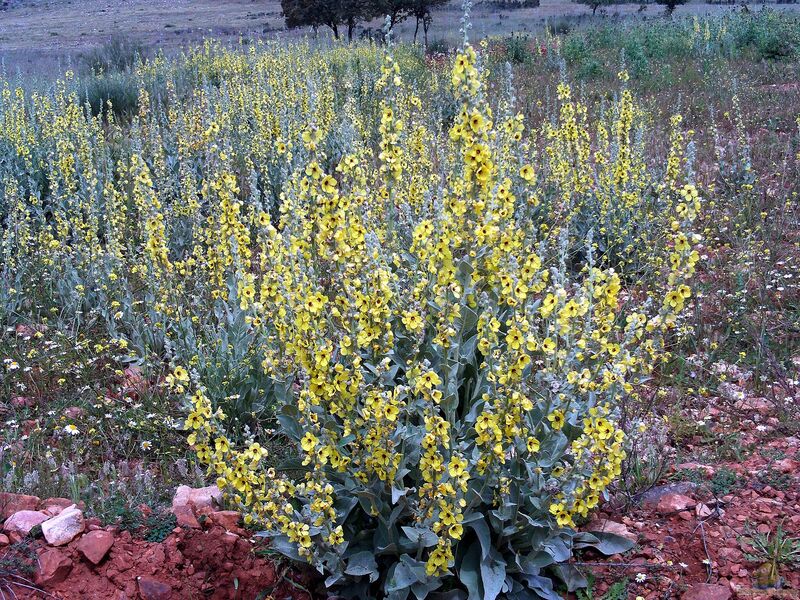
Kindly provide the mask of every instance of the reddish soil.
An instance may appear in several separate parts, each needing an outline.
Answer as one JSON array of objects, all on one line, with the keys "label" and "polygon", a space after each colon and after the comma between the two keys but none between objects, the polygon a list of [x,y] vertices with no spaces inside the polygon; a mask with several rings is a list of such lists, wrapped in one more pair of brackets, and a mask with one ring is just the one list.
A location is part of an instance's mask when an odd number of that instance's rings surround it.
[{"label": "reddish soil", "polygon": [[[78,552],[76,540],[63,548],[50,548],[43,544],[38,550],[40,566],[35,579],[46,593],[26,591],[20,588],[14,588],[19,599],[57,598],[63,600],[172,600],[197,598],[251,600],[257,597],[289,598],[295,600],[310,600],[310,595],[303,591],[305,580],[295,571],[289,572],[289,566],[255,554],[253,541],[227,531],[218,525],[208,530],[184,529],[178,528],[161,543],[151,543],[135,538],[126,530],[118,534],[108,555],[97,567]],[[41,582],[43,576],[53,579],[46,583]],[[62,571],[58,572],[60,562]]]},{"label": "reddish soil", "polygon": [[[751,398],[745,412],[724,413],[718,408],[723,402],[716,397],[696,414],[710,416],[721,430],[734,422],[739,430],[738,444],[750,454],[741,460],[718,461],[711,464],[686,463],[677,465],[673,479],[686,479],[681,474],[694,473],[693,481],[681,481],[659,486],[644,494],[639,502],[626,509],[607,504],[595,520],[604,519],[624,525],[637,540],[637,546],[625,556],[583,558],[591,564],[581,568],[599,577],[594,597],[599,597],[615,582],[628,577],[630,598],[642,597],[648,600],[679,598],[690,600],[800,598],[800,572],[790,564],[781,565],[779,582],[770,582],[763,561],[748,560],[747,554],[754,554],[749,541],[756,534],[774,533],[779,524],[790,538],[800,536],[800,438],[783,436],[772,427],[777,423],[769,417],[770,409],[766,402]],[[737,475],[729,489],[713,493],[712,477],[716,474]],[[698,439],[698,447],[689,444],[689,450],[701,451],[702,447]],[[705,473],[708,480],[696,482],[700,473]]]}]

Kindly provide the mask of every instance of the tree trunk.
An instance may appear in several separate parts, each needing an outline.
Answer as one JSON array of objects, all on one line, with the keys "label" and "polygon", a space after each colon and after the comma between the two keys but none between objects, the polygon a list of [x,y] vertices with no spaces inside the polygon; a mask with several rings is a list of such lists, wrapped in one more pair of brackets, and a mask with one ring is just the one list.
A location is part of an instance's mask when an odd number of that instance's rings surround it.
[{"label": "tree trunk", "polygon": [[428,34],[432,19],[430,13],[426,13],[426,14],[423,18],[424,45],[426,52],[428,49],[429,42],[428,39]]},{"label": "tree trunk", "polygon": [[338,24],[334,22],[333,23],[329,23],[328,26],[330,27],[333,32],[335,39],[338,40],[339,38]]},{"label": "tree trunk", "polygon": [[353,41],[353,36],[355,28],[356,22],[355,24],[355,20],[353,17],[349,17],[347,22],[348,30],[348,41],[351,42]]},{"label": "tree trunk", "polygon": [[419,24],[420,20],[418,16],[416,18],[416,22],[415,27],[414,36],[413,40],[416,45],[419,26]]}]

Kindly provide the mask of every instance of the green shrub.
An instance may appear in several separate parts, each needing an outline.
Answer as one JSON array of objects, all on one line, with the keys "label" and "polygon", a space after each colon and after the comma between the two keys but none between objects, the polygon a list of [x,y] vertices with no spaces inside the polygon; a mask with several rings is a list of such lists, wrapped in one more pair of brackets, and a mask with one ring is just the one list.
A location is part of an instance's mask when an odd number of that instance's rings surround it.
[{"label": "green shrub", "polygon": [[603,66],[596,58],[590,58],[582,63],[577,72],[577,77],[582,80],[589,80],[601,76],[603,73]]},{"label": "green shrub", "polygon": [[110,110],[118,117],[128,117],[134,114],[137,110],[139,94],[139,87],[135,76],[128,73],[116,72],[115,73],[94,75],[87,78],[82,84],[81,95],[89,105],[93,115],[105,113]]},{"label": "green shrub", "polygon": [[581,35],[571,35],[565,39],[560,51],[561,55],[568,64],[581,64],[588,58],[590,53],[585,37]]},{"label": "green shrub", "polygon": [[136,66],[146,55],[144,47],[137,42],[132,41],[128,38],[117,36],[101,46],[90,51],[80,56],[80,60],[90,71],[101,73],[107,73],[133,70]]},{"label": "green shrub", "polygon": [[533,55],[530,49],[530,40],[527,36],[521,35],[513,35],[505,40],[506,58],[509,62],[516,64],[530,64],[533,59]]}]

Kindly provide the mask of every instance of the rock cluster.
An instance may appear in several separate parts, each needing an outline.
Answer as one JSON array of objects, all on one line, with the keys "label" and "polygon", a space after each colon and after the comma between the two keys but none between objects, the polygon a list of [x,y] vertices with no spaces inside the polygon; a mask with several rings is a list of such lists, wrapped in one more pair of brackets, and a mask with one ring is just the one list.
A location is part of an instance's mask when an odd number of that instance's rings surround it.
[{"label": "rock cluster", "polygon": [[[65,499],[53,498],[42,501],[37,497],[0,493],[0,512],[3,518],[0,549],[26,538],[34,527],[39,526],[42,533],[35,541],[37,561],[34,583],[55,597],[63,599],[107,598],[111,600],[177,600],[185,598],[209,598],[218,599],[255,597],[266,589],[287,598],[309,598],[282,578],[277,578],[273,562],[253,554],[254,544],[247,532],[239,526],[240,514],[234,511],[220,510],[221,492],[215,487],[194,489],[181,486],[175,495],[173,506],[179,525],[162,543],[146,542],[115,526],[102,527],[99,520],[85,517],[82,508]],[[16,590],[18,598],[27,598],[25,589]]]}]

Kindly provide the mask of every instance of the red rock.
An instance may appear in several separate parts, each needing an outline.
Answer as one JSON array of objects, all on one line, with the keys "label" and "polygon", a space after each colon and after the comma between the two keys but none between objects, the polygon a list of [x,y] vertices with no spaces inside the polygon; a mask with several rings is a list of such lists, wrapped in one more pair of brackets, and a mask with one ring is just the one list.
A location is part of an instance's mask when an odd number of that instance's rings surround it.
[{"label": "red rock", "polygon": [[790,458],[785,458],[775,462],[773,466],[774,468],[782,473],[790,473],[792,474],[798,472],[800,469],[800,461],[794,460]]},{"label": "red rock", "polygon": [[704,518],[708,517],[713,514],[714,510],[706,504],[702,503],[698,503],[695,508],[696,515],[700,518]]},{"label": "red rock", "polygon": [[47,542],[54,546],[61,546],[70,542],[86,529],[82,511],[73,505],[64,509],[57,515],[42,523],[42,531]]},{"label": "red rock", "polygon": [[727,566],[720,566],[720,576],[735,576],[738,572],[739,565],[733,565]]},{"label": "red rock", "polygon": [[114,536],[109,532],[101,530],[94,530],[82,536],[76,546],[76,549],[88,560],[96,565],[100,563],[114,544]]},{"label": "red rock", "polygon": [[229,531],[239,529],[238,524],[241,517],[240,513],[236,511],[219,511],[211,513],[210,517],[213,522],[223,527]]},{"label": "red rock", "polygon": [[719,557],[727,561],[734,563],[740,563],[743,559],[743,553],[737,548],[725,547],[719,548],[718,555]]},{"label": "red rock", "polygon": [[746,398],[738,402],[734,406],[739,410],[743,410],[751,412],[755,412],[761,415],[767,415],[772,409],[774,405],[764,398],[754,397]]},{"label": "red rock", "polygon": [[5,546],[10,544],[10,540],[9,540],[8,536],[4,535],[5,534],[0,534],[0,546]]},{"label": "red rock", "polygon": [[40,501],[39,497],[34,496],[4,492],[0,492],[0,521],[5,520],[13,514],[22,510],[36,510]]},{"label": "red rock", "polygon": [[634,542],[638,541],[638,536],[636,533],[632,532],[623,524],[606,519],[601,519],[603,520],[594,521],[587,525],[586,530],[590,532],[595,531],[602,532],[606,532],[618,535]]},{"label": "red rock", "polygon": [[72,406],[64,409],[64,416],[70,419],[77,419],[85,415],[85,411],[82,407]]},{"label": "red rock", "polygon": [[200,529],[200,523],[197,519],[189,506],[177,506],[171,510],[175,516],[175,520],[179,528],[180,527],[187,527],[190,529]]},{"label": "red rock", "polygon": [[45,586],[54,585],[63,582],[71,572],[73,565],[71,560],[60,551],[56,549],[48,549],[39,556],[38,565],[38,570],[36,576],[36,582],[40,585]]},{"label": "red rock", "polygon": [[757,528],[757,532],[762,534],[766,534],[770,533],[771,529],[771,527],[767,524],[759,524]]},{"label": "red rock", "polygon": [[132,365],[124,370],[124,378],[122,384],[124,390],[135,392],[141,391],[147,387],[147,382],[143,376],[140,368],[134,365]]},{"label": "red rock", "polygon": [[702,470],[709,477],[713,476],[716,471],[714,467],[695,462],[688,462],[686,463],[682,463],[675,466],[675,471],[686,470]]},{"label": "red rock", "polygon": [[40,525],[49,519],[50,517],[44,513],[38,511],[28,510],[22,510],[15,513],[8,518],[3,525],[3,530],[9,533],[17,533],[23,536],[28,535],[33,527]]},{"label": "red rock", "polygon": [[74,505],[73,501],[69,499],[55,497],[57,498],[49,498],[44,500],[39,503],[39,509],[51,516],[56,516],[64,509]]},{"label": "red rock", "polygon": [[26,536],[18,532],[14,531],[15,532],[8,532],[8,537],[10,541],[11,544],[16,544],[21,542],[25,537]]},{"label": "red rock", "polygon": [[647,508],[654,508],[662,503],[669,503],[670,499],[677,496],[684,497],[694,493],[699,488],[697,484],[690,482],[679,482],[657,486],[649,490],[642,495],[642,505]]},{"label": "red rock", "polygon": [[42,325],[35,327],[24,324],[18,324],[15,329],[16,334],[21,337],[32,337],[38,332],[37,327],[46,329],[46,327]]},{"label": "red rock", "polygon": [[660,498],[655,507],[656,512],[663,515],[673,513],[684,511],[695,506],[696,502],[690,497],[680,494],[675,493],[673,494],[667,494]]},{"label": "red rock", "polygon": [[179,486],[176,491],[172,504],[173,508],[180,506],[189,506],[196,510],[205,507],[211,507],[220,505],[222,497],[222,491],[215,485],[202,488],[191,488],[188,486]]},{"label": "red rock", "polygon": [[729,600],[732,594],[730,588],[727,586],[708,584],[694,584],[682,595],[682,600]]},{"label": "red rock", "polygon": [[168,600],[172,594],[172,590],[170,585],[148,577],[138,577],[138,588],[143,600]]},{"label": "red rock", "polygon": [[692,520],[693,517],[691,512],[687,511],[680,511],[682,512],[678,513],[678,517],[683,520],[688,521]]},{"label": "red rock", "polygon": [[30,435],[34,431],[39,429],[39,420],[28,419],[21,422],[21,428],[23,435]]},{"label": "red rock", "polygon": [[35,406],[36,402],[34,398],[22,396],[11,397],[11,405],[14,407],[19,409],[24,408],[29,408]]}]

